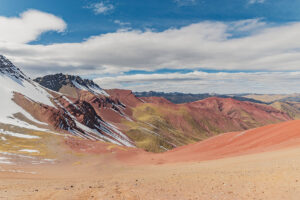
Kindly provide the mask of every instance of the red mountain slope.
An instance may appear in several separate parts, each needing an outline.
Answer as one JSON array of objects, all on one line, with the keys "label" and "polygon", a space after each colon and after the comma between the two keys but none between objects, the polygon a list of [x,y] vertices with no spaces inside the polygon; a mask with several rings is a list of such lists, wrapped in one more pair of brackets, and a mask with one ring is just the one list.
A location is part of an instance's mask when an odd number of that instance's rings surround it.
[{"label": "red mountain slope", "polygon": [[127,90],[126,95],[123,96],[119,89],[116,93],[108,92],[111,96],[117,94],[121,102],[130,100],[137,102],[126,108],[132,110],[132,114],[128,113],[133,122],[124,122],[128,128],[125,131],[130,138],[137,142],[137,146],[152,151],[160,151],[164,149],[169,149],[180,146],[203,140],[214,135],[226,132],[245,130],[283,121],[292,120],[287,114],[276,109],[270,106],[258,104],[250,102],[243,102],[228,98],[210,98],[192,103],[182,104],[174,104],[161,97],[147,97],[141,98],[141,102]]},{"label": "red mountain slope", "polygon": [[161,164],[185,162],[195,162],[225,158],[250,154],[254,154],[279,150],[295,147],[300,147],[300,120],[294,120],[292,121],[284,122],[244,131],[238,132],[231,132],[218,135],[197,143],[191,144],[173,149],[173,150],[158,154],[148,153],[136,150],[122,151],[118,151],[117,158],[122,161],[134,164]]},{"label": "red mountain slope", "polygon": [[300,145],[300,120],[295,120],[267,126],[240,132],[234,132],[222,134],[218,136],[213,137],[201,142],[181,147],[175,149],[160,155],[158,157],[168,162],[173,162],[196,161],[216,159],[221,158],[241,155],[255,153],[259,153],[267,151],[278,150],[284,148],[298,146]]},{"label": "red mountain slope", "polygon": [[[77,127],[78,122],[85,125],[89,129],[99,131],[101,136],[105,136],[108,141],[112,140],[122,144],[128,143],[152,152],[162,152],[180,146],[200,141],[214,135],[226,132],[244,130],[292,119],[284,113],[279,111],[272,107],[248,102],[242,102],[237,100],[221,98],[209,98],[204,100],[186,104],[174,104],[163,98],[154,97],[138,98],[129,90],[114,89],[105,91],[92,81],[84,80],[79,77],[61,74],[57,74],[35,79],[42,85],[61,93],[52,93],[55,97],[54,102],[56,106],[64,116],[57,117],[57,113],[51,114],[55,116],[45,120],[37,119],[57,127],[63,127],[63,130],[69,130],[67,124],[70,124],[75,135],[80,127]],[[86,138],[93,137],[93,133],[88,135],[84,134],[79,135]],[[107,128],[111,130],[108,133]],[[67,116],[71,116],[70,120]],[[58,123],[56,119],[60,119]],[[20,105],[24,107],[27,105]]]}]

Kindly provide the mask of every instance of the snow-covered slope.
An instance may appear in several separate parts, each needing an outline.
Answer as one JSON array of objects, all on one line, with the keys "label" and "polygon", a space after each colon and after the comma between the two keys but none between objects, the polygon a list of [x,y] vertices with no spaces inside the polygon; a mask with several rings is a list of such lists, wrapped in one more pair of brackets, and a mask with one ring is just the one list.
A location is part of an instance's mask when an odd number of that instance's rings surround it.
[{"label": "snow-covered slope", "polygon": [[36,83],[31,80],[16,67],[7,59],[3,56],[0,55],[0,92],[1,96],[0,111],[0,123],[10,124],[18,126],[24,126],[30,128],[35,128],[35,127],[25,122],[21,121],[13,116],[19,112],[29,119],[35,122],[40,123],[29,114],[26,112],[12,100],[15,93],[19,93],[25,96],[29,99],[46,105],[54,107],[54,106],[50,100],[50,94],[46,90]]},{"label": "snow-covered slope", "polygon": [[[30,129],[46,131],[40,128],[47,126],[49,129],[64,133],[68,132],[71,134],[88,139],[105,141],[121,145],[130,146],[134,146],[128,137],[119,131],[116,127],[109,123],[104,121],[93,109],[86,101],[78,101],[74,102],[66,96],[62,94],[45,88],[28,77],[15,66],[6,58],[0,55],[0,93],[1,97],[0,108],[0,124],[9,124],[18,127]],[[87,80],[77,79],[72,79],[71,82],[74,86],[80,90],[84,90],[101,95],[108,96],[100,87]],[[20,117],[20,114],[25,117]],[[30,121],[34,123],[29,124]]]}]

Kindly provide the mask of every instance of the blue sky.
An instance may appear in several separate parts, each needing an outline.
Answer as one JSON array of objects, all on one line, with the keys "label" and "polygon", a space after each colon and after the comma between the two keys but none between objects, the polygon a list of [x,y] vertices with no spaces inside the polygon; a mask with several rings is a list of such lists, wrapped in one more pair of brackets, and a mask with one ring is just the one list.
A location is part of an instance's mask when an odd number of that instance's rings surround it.
[{"label": "blue sky", "polygon": [[[53,14],[62,18],[68,23],[68,28],[65,34],[49,33],[44,33],[35,44],[46,44],[58,42],[78,42],[90,36],[117,31],[121,25],[113,22],[118,21],[131,24],[126,26],[135,29],[153,29],[157,31],[167,30],[171,27],[180,27],[206,20],[219,21],[231,21],[260,18],[267,22],[278,23],[283,23],[296,21],[300,21],[300,15],[299,11],[300,5],[300,1],[294,0],[283,1],[281,0],[266,0],[262,2],[258,1],[252,3],[248,0],[177,0],[179,1],[171,0],[112,0],[108,1],[86,0],[53,0],[49,1],[31,0],[0,0],[1,5],[0,12],[1,16],[13,17],[17,16],[28,9],[34,9]],[[103,1],[105,5],[113,5],[112,10],[102,14],[95,14],[92,10],[87,8],[91,5],[99,3]]]},{"label": "blue sky", "polygon": [[[33,77],[46,74],[59,72],[79,74],[85,77],[94,78],[105,88],[116,87],[136,90],[140,91],[153,89],[161,91],[175,91],[199,93],[206,92],[232,93],[237,92],[279,93],[300,92],[295,83],[289,83],[284,77],[288,75],[293,81],[300,70],[300,64],[298,60],[300,53],[300,43],[298,37],[300,33],[300,1],[294,0],[283,1],[277,0],[134,0],[53,0],[49,1],[31,0],[0,0],[0,53],[5,55],[13,61]],[[271,79],[280,81],[279,87],[273,88]],[[231,80],[228,76],[241,77],[245,79]],[[269,75],[270,81],[265,81],[266,71]],[[282,80],[278,77],[280,73],[287,73],[281,76]],[[184,74],[184,80],[177,77]],[[183,87],[175,87],[180,82]],[[264,77],[258,84],[257,79]]]}]

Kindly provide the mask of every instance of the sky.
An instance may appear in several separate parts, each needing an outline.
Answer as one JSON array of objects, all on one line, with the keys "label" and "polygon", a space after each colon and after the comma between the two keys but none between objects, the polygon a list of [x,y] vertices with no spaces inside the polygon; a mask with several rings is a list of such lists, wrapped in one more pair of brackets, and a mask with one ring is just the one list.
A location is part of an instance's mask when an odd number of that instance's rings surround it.
[{"label": "sky", "polygon": [[33,78],[47,74],[62,73],[79,75],[85,78],[94,79],[102,88],[113,88],[130,89],[134,91],[152,91],[195,93],[300,93],[300,1],[296,0],[150,0],[55,0],[48,1],[31,0],[0,0],[0,53],[12,60],[16,65]]}]

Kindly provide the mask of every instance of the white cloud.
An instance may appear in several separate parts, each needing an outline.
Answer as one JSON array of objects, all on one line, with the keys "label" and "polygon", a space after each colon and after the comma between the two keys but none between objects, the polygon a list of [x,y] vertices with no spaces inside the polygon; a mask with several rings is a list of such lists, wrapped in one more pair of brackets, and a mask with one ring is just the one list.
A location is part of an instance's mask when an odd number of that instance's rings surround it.
[{"label": "white cloud", "polygon": [[105,14],[110,11],[114,9],[114,6],[108,2],[101,1],[101,2],[90,4],[92,5],[90,5],[86,7],[93,10],[93,11],[96,15],[101,14]]},{"label": "white cloud", "polygon": [[35,40],[43,33],[48,31],[52,31],[63,32],[66,28],[66,23],[60,18],[48,13],[42,12],[35,10],[28,10],[28,11],[21,13],[19,17],[10,17],[12,18],[4,17],[0,17],[0,42],[5,43],[5,42],[10,43],[27,43]]},{"label": "white cloud", "polygon": [[[257,19],[227,23],[219,22],[202,22],[179,28],[171,28],[162,32],[131,30],[125,30],[94,36],[77,43],[65,43],[46,45],[32,45],[24,43],[37,39],[41,31],[35,32],[28,37],[21,39],[17,39],[24,36],[18,31],[13,33],[10,29],[0,28],[1,35],[13,35],[4,42],[0,40],[0,54],[4,54],[32,76],[50,73],[64,72],[78,74],[95,74],[114,73],[118,74],[130,70],[154,70],[164,68],[193,69],[236,70],[271,71],[263,75],[226,75],[229,79],[224,79],[225,75],[220,74],[199,76],[203,79],[196,79],[194,74],[190,74],[189,79],[174,82],[173,75],[155,75],[165,77],[155,81],[145,81],[133,86],[133,81],[126,82],[135,90],[159,89],[184,91],[197,90],[196,92],[211,90],[211,92],[222,92],[228,86],[231,92],[247,88],[258,92],[262,90],[271,90],[271,85],[275,91],[299,91],[299,82],[289,74],[278,75],[276,71],[300,71],[300,22],[290,23],[278,26],[267,24]],[[107,87],[124,87],[126,76],[120,76],[113,79],[103,79],[100,83]],[[36,17],[27,19],[21,33],[31,32],[32,27],[36,28]],[[65,26],[53,27],[49,30],[63,31]],[[9,27],[16,22],[9,20],[4,27]],[[223,77],[214,87],[214,78]],[[244,36],[232,37],[232,34],[240,33]],[[250,81],[243,81],[239,77],[246,78]],[[255,82],[259,80],[264,81],[271,80],[267,82]],[[59,19],[53,15],[51,19]],[[204,77],[212,77],[205,81]],[[272,73],[273,78],[268,80]],[[42,26],[43,31],[48,30]],[[165,80],[170,76],[171,80]],[[176,76],[187,76],[180,74]],[[144,75],[141,80],[146,79]],[[23,19],[21,16],[18,20]]]},{"label": "white cloud", "polygon": [[128,22],[124,22],[119,20],[114,20],[114,23],[119,25],[122,26],[127,26],[132,25]]},{"label": "white cloud", "polygon": [[249,4],[263,3],[265,3],[266,0],[249,0]]},{"label": "white cloud", "polygon": [[255,31],[261,28],[266,27],[267,24],[259,19],[250,19],[246,20],[242,20],[230,23],[229,27],[229,31],[230,29],[234,31],[248,32]]},{"label": "white cloud", "polygon": [[172,92],[197,93],[218,93],[222,94],[237,93],[275,93],[279,94],[286,93],[300,92],[299,83],[300,85],[300,72],[262,72],[244,73],[240,72],[234,73],[227,73],[223,72],[211,73],[197,71],[185,74],[176,73],[166,74],[148,74],[126,75],[121,75],[114,77],[107,77],[95,79],[98,84],[105,88],[116,88],[131,89],[135,91],[155,91]]}]

